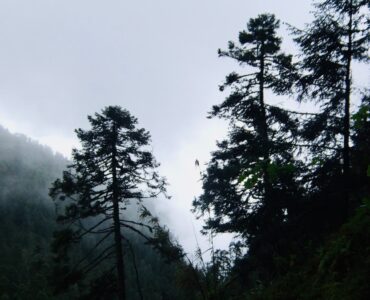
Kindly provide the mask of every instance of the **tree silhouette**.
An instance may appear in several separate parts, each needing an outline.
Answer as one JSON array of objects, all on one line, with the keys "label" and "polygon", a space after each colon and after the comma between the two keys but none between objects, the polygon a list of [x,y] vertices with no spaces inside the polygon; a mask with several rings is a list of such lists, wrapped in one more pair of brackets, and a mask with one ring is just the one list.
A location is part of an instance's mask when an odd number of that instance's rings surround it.
[{"label": "tree silhouette", "polygon": [[281,40],[275,32],[280,26],[274,15],[264,14],[248,21],[247,30],[239,33],[240,46],[230,41],[228,51],[219,51],[219,56],[231,58],[251,72],[246,74],[230,73],[221,89],[229,88],[231,93],[222,104],[213,107],[211,117],[220,117],[229,121],[230,127],[228,139],[218,143],[218,150],[212,153],[212,158],[203,179],[204,193],[193,202],[195,210],[203,214],[210,211],[205,228],[217,232],[233,232],[246,238],[250,254],[260,255],[260,264],[271,264],[271,253],[277,251],[279,240],[279,228],[284,225],[287,217],[291,212],[300,192],[294,178],[298,178],[299,166],[293,155],[297,131],[296,119],[290,112],[266,102],[265,90],[269,90],[279,95],[288,93],[296,79],[296,74],[291,56],[280,52]]},{"label": "tree silhouette", "polygon": [[350,207],[351,178],[350,174],[351,160],[350,150],[351,146],[351,104],[354,93],[352,75],[352,69],[353,61],[364,62],[368,61],[368,47],[370,39],[368,11],[369,5],[369,0],[324,0],[316,4],[316,9],[314,13],[314,21],[303,30],[293,29],[296,41],[300,47],[302,59],[301,65],[302,75],[298,83],[300,101],[308,100],[320,105],[320,113],[311,117],[304,125],[303,136],[310,144],[315,160],[327,161],[331,160],[330,170],[341,170],[342,176],[341,188],[339,198],[343,199],[341,207],[342,219],[346,220]]},{"label": "tree silhouette", "polygon": [[[73,162],[63,174],[63,178],[55,181],[50,191],[50,195],[56,200],[61,200],[65,202],[64,213],[57,218],[59,222],[69,226],[56,233],[53,245],[57,254],[56,259],[61,265],[59,271],[63,277],[64,283],[72,282],[103,264],[110,267],[91,287],[95,294],[99,288],[105,291],[102,296],[106,297],[109,286],[120,300],[125,300],[125,270],[123,247],[123,242],[125,238],[125,230],[130,230],[139,234],[149,240],[146,234],[141,231],[142,227],[152,231],[152,227],[135,219],[130,219],[123,212],[129,204],[136,202],[140,208],[142,217],[151,217],[150,213],[142,204],[143,198],[152,198],[161,193],[165,193],[165,180],[159,176],[155,170],[158,165],[148,148],[150,139],[149,133],[141,128],[136,128],[137,120],[128,111],[116,106],[105,107],[102,113],[87,117],[91,126],[90,130],[76,129],[77,136],[81,142],[82,148],[73,150]],[[78,242],[87,235],[95,235],[94,245],[71,270],[67,270],[68,262],[65,257],[66,252],[71,243]],[[155,228],[159,230],[159,226],[155,218],[150,218]],[[111,271],[116,269],[116,280],[112,280]]]}]

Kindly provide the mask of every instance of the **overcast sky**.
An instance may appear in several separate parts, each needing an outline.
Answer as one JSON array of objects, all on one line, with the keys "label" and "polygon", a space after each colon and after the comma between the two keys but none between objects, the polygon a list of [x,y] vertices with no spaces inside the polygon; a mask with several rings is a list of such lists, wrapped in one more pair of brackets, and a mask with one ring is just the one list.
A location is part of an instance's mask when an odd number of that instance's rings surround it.
[{"label": "overcast sky", "polygon": [[[151,132],[155,157],[162,163],[161,172],[170,182],[169,192],[174,197],[158,208],[160,212],[165,212],[168,225],[188,250],[194,249],[195,243],[193,223],[197,231],[200,227],[189,211],[192,199],[200,193],[199,171],[193,165],[197,157],[202,165],[208,160],[210,151],[215,150],[215,141],[225,134],[225,122],[206,119],[207,113],[214,104],[220,103],[225,96],[218,91],[218,86],[227,73],[237,68],[235,63],[217,57],[217,48],[226,48],[228,40],[236,40],[240,30],[244,29],[248,19],[260,13],[271,12],[283,21],[299,26],[310,20],[310,0],[143,0],[139,1],[107,0],[0,0],[0,124],[15,132],[21,132],[68,156],[72,147],[77,145],[73,129],[87,126],[86,116],[100,110],[106,105],[119,105],[127,109],[138,118],[141,125]],[[285,47],[290,48],[292,43],[286,42]],[[219,239],[218,244],[224,244],[223,240]]]}]

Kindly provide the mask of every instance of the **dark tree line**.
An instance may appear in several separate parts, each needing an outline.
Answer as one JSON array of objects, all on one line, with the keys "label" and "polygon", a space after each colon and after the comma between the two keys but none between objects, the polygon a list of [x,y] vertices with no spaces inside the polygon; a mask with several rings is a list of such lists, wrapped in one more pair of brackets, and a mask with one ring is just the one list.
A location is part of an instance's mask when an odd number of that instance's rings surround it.
[{"label": "dark tree line", "polygon": [[[367,63],[369,59],[368,47],[370,42],[369,1],[353,0],[327,0],[315,4],[314,20],[303,29],[288,26],[301,52],[296,58],[281,52],[281,38],[276,34],[280,24],[273,15],[264,14],[250,20],[245,31],[239,32],[239,43],[229,42],[228,51],[219,51],[219,56],[234,59],[246,72],[229,74],[220,88],[231,90],[224,102],[212,108],[210,117],[220,117],[229,121],[229,132],[227,138],[219,142],[203,176],[203,194],[193,202],[194,210],[205,217],[205,230],[222,233],[227,232],[236,234],[245,253],[233,260],[229,278],[239,277],[240,283],[237,287],[241,293],[265,288],[294,268],[303,268],[305,261],[335,232],[352,217],[369,194],[369,125],[369,95],[366,89],[359,92],[353,82],[353,62]],[[297,102],[310,102],[318,109],[306,112],[296,111],[272,104],[270,94],[277,96],[295,98]],[[362,102],[354,106],[354,99]]]}]

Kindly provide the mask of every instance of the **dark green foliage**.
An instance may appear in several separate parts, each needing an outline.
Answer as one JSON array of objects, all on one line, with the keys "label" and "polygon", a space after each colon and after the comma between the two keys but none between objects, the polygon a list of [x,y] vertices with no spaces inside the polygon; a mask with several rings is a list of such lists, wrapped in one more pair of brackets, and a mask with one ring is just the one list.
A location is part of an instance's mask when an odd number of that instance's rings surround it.
[{"label": "dark green foliage", "polygon": [[354,299],[365,300],[370,297],[370,288],[368,282],[370,275],[370,203],[368,198],[357,210],[355,214],[337,233],[324,243],[322,247],[306,256],[304,264],[297,265],[294,264],[290,267],[288,272],[282,276],[277,278],[268,286],[257,288],[249,292],[245,299],[252,300],[306,300],[313,299],[318,300],[335,299],[352,300]]},{"label": "dark green foliage", "polygon": [[218,144],[218,150],[212,153],[212,158],[203,179],[204,194],[193,202],[195,209],[201,213],[210,212],[205,228],[219,232],[231,232],[243,237],[249,250],[249,254],[259,258],[258,261],[264,271],[258,276],[266,278],[273,268],[272,255],[283,250],[280,234],[286,225],[286,221],[300,197],[300,188],[297,182],[300,172],[301,164],[294,156],[294,143],[297,138],[297,120],[290,112],[266,103],[265,90],[270,90],[278,94],[288,93],[293,85],[296,74],[291,56],[280,52],[281,40],[276,33],[279,23],[273,15],[265,14],[249,21],[246,30],[240,33],[239,38],[240,46],[230,41],[228,51],[219,51],[220,56],[230,57],[241,65],[250,68],[251,73],[240,75],[234,72],[227,76],[221,90],[227,87],[232,91],[222,104],[213,107],[211,115],[224,118],[230,122],[229,137]]},{"label": "dark green foliage", "polygon": [[[58,291],[68,290],[68,286],[78,283],[84,278],[89,281],[90,291],[85,287],[83,297],[98,297],[103,298],[109,295],[116,295],[117,299],[126,299],[127,282],[125,272],[124,244],[129,242],[127,230],[137,234],[172,259],[179,260],[182,256],[182,248],[172,245],[168,231],[162,228],[159,223],[142,204],[142,200],[146,198],[154,198],[160,193],[165,194],[165,180],[156,173],[155,169],[158,165],[148,147],[150,139],[149,133],[141,128],[136,128],[137,120],[126,111],[117,106],[104,108],[101,114],[97,114],[88,117],[91,126],[91,130],[75,130],[82,145],[82,149],[73,151],[73,162],[63,174],[63,178],[55,181],[49,193],[57,203],[64,203],[64,211],[58,217],[58,223],[68,227],[58,232],[54,237],[53,248],[57,265],[54,275],[56,279],[62,276],[56,287]],[[77,260],[72,262],[68,260],[68,252],[73,249],[73,244],[81,242],[86,237],[90,249]],[[128,206],[136,204],[143,220],[139,220],[133,209],[127,210]],[[101,284],[108,280],[111,284]]]},{"label": "dark green foliage", "polygon": [[[300,47],[303,57],[301,66],[305,72],[302,75],[299,81],[300,95],[300,100],[317,101],[323,109],[323,113],[328,114],[327,117],[335,118],[335,113],[339,113],[339,119],[344,117],[344,110],[347,84],[352,85],[351,81],[347,83],[346,72],[351,67],[351,60],[363,61],[367,62],[368,56],[367,49],[370,41],[368,19],[366,12],[369,1],[357,0],[327,0],[316,3],[316,9],[314,13],[315,20],[310,24],[306,24],[305,30],[292,29],[296,41]],[[350,92],[353,92],[350,86]],[[338,129],[340,133],[343,130]]]},{"label": "dark green foliage", "polygon": [[351,108],[355,94],[352,75],[354,61],[361,62],[368,62],[368,49],[370,38],[368,12],[369,2],[361,0],[324,0],[316,4],[313,23],[305,25],[305,30],[293,29],[295,40],[300,47],[302,59],[300,65],[302,73],[297,83],[299,101],[310,101],[320,106],[319,113],[306,120],[302,125],[303,129],[301,133],[312,154],[312,161],[319,159],[326,163],[320,164],[312,164],[310,172],[315,176],[305,177],[309,182],[312,178],[312,190],[317,190],[317,185],[326,180],[328,169],[326,165],[330,164],[331,177],[337,183],[331,187],[323,187],[329,197],[328,201],[319,201],[331,207],[337,201],[337,215],[332,217],[342,223],[347,217],[353,205],[350,195],[354,190],[351,181],[351,160],[353,156],[351,152],[351,138],[353,134],[351,118]]},{"label": "dark green foliage", "polygon": [[[240,46],[230,41],[228,51],[219,51],[220,56],[231,57],[252,72],[242,75],[234,72],[227,76],[225,82],[219,89],[230,88],[231,93],[222,104],[213,107],[211,117],[218,116],[230,121],[229,138],[219,143],[203,177],[204,194],[193,202],[196,211],[207,216],[205,229],[214,232],[230,232],[238,235],[247,251],[245,255],[234,260],[228,271],[227,280],[234,278],[232,287],[245,299],[342,299],[341,292],[345,299],[366,299],[369,291],[361,286],[370,278],[365,268],[357,269],[355,260],[359,259],[353,252],[368,250],[368,245],[363,248],[359,245],[345,246],[357,238],[369,239],[367,229],[363,234],[353,229],[354,238],[348,243],[349,234],[337,231],[361,204],[361,200],[369,196],[369,120],[369,98],[365,95],[357,112],[353,115],[351,107],[356,95],[352,80],[353,61],[368,62],[369,28],[368,9],[370,5],[369,1],[351,0],[325,0],[317,4],[313,22],[303,30],[293,29],[295,40],[301,48],[300,62],[294,66],[290,56],[279,53],[281,40],[275,34],[279,23],[270,15],[262,15],[249,21],[247,31],[239,33]],[[264,89],[269,89],[276,95],[297,92],[298,101],[311,101],[320,106],[317,113],[295,112],[266,104]],[[356,221],[367,223],[368,215],[363,212],[361,221],[356,216],[344,228]],[[240,299],[235,293],[222,296],[226,299]],[[332,264],[323,266],[323,260],[327,254]],[[350,270],[358,270],[358,277],[350,278]],[[334,234],[345,239],[334,238],[335,242],[327,244]],[[350,249],[343,257],[341,248]],[[333,263],[348,259],[349,263]],[[316,273],[318,264],[320,276]]]},{"label": "dark green foliage", "polygon": [[[230,131],[228,139],[218,143],[219,150],[214,152],[204,179],[204,194],[194,202],[194,206],[203,213],[210,207],[215,211],[214,218],[210,219],[208,223],[209,227],[221,232],[234,232],[244,234],[251,234],[246,231],[249,212],[252,207],[265,204],[261,199],[265,197],[272,185],[277,187],[279,179],[278,173],[294,173],[294,162],[291,151],[291,147],[288,141],[292,139],[296,129],[294,121],[290,119],[289,114],[280,108],[271,106],[265,104],[263,93],[267,87],[277,92],[276,83],[284,77],[279,71],[283,64],[292,69],[291,58],[279,52],[281,42],[275,33],[279,23],[272,15],[262,15],[248,23],[248,31],[240,33],[240,47],[230,42],[228,51],[219,51],[220,55],[231,57],[241,64],[246,64],[257,69],[256,72],[244,75],[233,73],[226,77],[226,81],[222,88],[231,87],[231,93],[222,104],[214,107],[211,116],[219,116],[230,121]],[[287,91],[292,83],[289,79],[284,85]],[[281,214],[285,205],[280,208]],[[274,197],[270,194],[268,198]]]}]

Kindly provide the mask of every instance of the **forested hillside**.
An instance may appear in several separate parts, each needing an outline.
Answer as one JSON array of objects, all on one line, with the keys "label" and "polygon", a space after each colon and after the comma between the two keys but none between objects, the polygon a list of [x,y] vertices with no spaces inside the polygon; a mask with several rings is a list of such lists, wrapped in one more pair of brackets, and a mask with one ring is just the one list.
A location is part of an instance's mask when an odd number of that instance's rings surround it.
[{"label": "forested hillside", "polygon": [[[66,294],[54,295],[53,274],[53,262],[51,248],[53,233],[57,228],[55,206],[48,194],[52,182],[61,175],[63,170],[69,162],[62,156],[54,153],[48,148],[39,144],[23,135],[12,134],[0,126],[0,213],[1,217],[0,230],[1,241],[0,246],[0,299],[72,299],[83,293],[80,286],[75,286]],[[132,234],[129,237],[133,251],[129,248],[125,248],[127,260],[127,292],[129,299],[140,299],[139,287],[144,299],[189,299],[184,291],[180,292],[176,285],[176,275],[181,266],[167,263],[165,259],[147,245],[143,239]],[[71,255],[77,257],[82,253],[88,252],[89,244],[87,243],[75,249],[76,253]]]},{"label": "forested hillside", "polygon": [[22,135],[12,135],[4,128],[0,126],[0,209],[1,221],[0,228],[1,236],[0,251],[1,269],[0,292],[2,299],[25,299],[31,293],[40,299],[47,289],[47,276],[40,267],[38,263],[46,257],[49,251],[52,234],[56,227],[54,210],[54,205],[48,195],[48,190],[51,183],[61,172],[67,163],[66,159],[59,155],[54,155],[51,150]]}]

